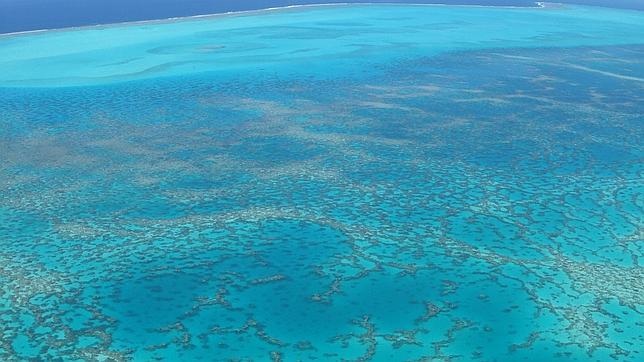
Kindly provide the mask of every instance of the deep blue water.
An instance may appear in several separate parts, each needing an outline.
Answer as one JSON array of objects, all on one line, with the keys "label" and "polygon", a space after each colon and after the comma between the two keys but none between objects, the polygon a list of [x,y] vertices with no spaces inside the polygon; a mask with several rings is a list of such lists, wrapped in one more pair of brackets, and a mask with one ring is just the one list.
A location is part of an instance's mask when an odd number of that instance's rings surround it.
[{"label": "deep blue water", "polygon": [[[90,25],[145,20],[194,15],[258,9],[299,4],[332,3],[359,3],[363,2],[386,3],[428,3],[496,5],[513,6],[534,6],[535,1],[527,0],[242,0],[181,0],[113,0],[109,1],[101,0],[0,0],[0,33]],[[558,2],[644,10],[644,1],[638,0],[559,0]]]}]

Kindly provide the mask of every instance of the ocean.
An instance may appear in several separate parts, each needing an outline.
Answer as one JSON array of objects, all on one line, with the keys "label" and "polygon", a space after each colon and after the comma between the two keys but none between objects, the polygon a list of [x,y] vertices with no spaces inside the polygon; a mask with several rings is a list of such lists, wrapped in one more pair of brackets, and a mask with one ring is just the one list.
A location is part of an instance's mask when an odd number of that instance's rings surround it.
[{"label": "ocean", "polygon": [[[326,1],[312,0],[189,0],[185,1],[169,0],[113,0],[109,1],[89,0],[0,0],[0,33],[4,33],[94,25],[189,16],[236,11],[252,10],[301,4],[330,3],[431,3],[497,6],[534,6],[536,2],[529,0],[368,0],[330,0]],[[563,0],[555,2],[644,10],[644,2],[640,0]]]},{"label": "ocean", "polygon": [[644,12],[584,6],[494,7],[353,4],[303,7],[214,16],[0,36],[0,360],[197,361],[201,360],[504,361],[641,361],[644,270],[642,263],[644,122]]}]

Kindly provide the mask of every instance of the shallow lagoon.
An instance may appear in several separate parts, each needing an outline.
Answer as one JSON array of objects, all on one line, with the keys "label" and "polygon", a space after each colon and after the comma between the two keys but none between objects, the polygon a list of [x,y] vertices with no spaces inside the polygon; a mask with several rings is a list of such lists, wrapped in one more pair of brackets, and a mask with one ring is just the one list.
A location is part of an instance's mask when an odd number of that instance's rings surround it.
[{"label": "shallow lagoon", "polygon": [[[100,0],[0,0],[0,33],[5,33],[46,29],[55,29],[100,24],[108,24],[156,19],[163,19],[198,15],[262,9],[298,5],[323,3],[418,3],[425,4],[438,3],[450,5],[517,6],[526,7],[534,7],[536,2],[532,0],[365,0],[246,0],[242,1],[236,0],[184,0],[180,1],[168,0],[112,0],[108,2]],[[639,0],[558,0],[557,3],[566,3],[629,9],[644,10],[644,3]]]},{"label": "shallow lagoon", "polygon": [[0,360],[21,360],[40,355],[50,359],[221,360],[232,358],[267,360],[468,360],[639,361],[642,353],[642,220],[643,210],[642,161],[644,60],[643,13],[580,7],[534,9],[392,6],[336,6],[296,9],[184,21],[95,28],[0,38],[0,141],[2,194],[0,198]]}]

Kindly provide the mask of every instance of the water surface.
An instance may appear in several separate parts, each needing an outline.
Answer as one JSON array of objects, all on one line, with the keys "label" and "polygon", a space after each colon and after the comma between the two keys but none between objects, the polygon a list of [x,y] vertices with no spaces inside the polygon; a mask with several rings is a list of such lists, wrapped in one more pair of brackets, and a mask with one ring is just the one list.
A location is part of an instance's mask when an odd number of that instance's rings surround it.
[{"label": "water surface", "polygon": [[[113,0],[109,1],[99,0],[0,0],[0,33],[5,33],[45,29],[50,29],[157,19],[238,11],[253,10],[302,4],[333,3],[435,3],[458,5],[509,6],[534,7],[537,2],[530,0],[242,0]],[[559,0],[558,3],[567,3],[644,10],[644,3],[640,0]]]},{"label": "water surface", "polygon": [[642,359],[643,222],[644,50],[644,15],[640,12],[581,7],[539,9],[356,5],[296,9],[190,20],[50,32],[0,38],[0,186],[0,360],[203,360],[250,359],[254,360],[461,361],[638,361]]}]

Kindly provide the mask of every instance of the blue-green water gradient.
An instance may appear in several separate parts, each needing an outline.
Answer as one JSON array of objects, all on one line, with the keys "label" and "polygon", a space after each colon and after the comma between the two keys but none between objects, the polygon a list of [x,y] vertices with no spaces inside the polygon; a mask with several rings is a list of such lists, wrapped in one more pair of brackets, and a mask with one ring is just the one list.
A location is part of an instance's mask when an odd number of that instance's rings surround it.
[{"label": "blue-green water gradient", "polygon": [[0,360],[197,360],[518,361],[637,361],[642,360],[643,216],[644,13],[586,7],[550,7],[539,9],[388,5],[351,5],[302,8],[165,22],[101,27],[0,37]]}]

